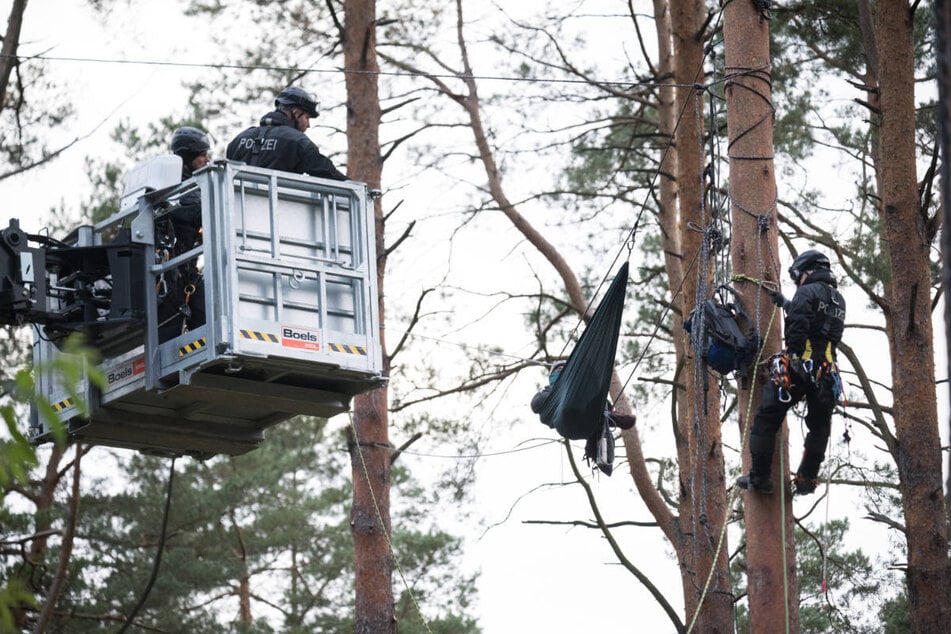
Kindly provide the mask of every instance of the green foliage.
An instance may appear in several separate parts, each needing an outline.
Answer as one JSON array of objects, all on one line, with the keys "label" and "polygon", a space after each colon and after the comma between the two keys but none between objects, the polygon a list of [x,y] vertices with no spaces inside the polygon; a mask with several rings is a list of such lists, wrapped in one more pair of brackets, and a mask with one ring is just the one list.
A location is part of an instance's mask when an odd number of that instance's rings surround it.
[{"label": "green foliage", "polygon": [[[861,549],[847,551],[842,544],[849,530],[849,521],[842,519],[822,524],[813,532],[797,526],[795,533],[798,577],[800,632],[807,633],[847,632],[869,634],[882,631],[878,620],[871,616],[877,605],[881,617],[887,612],[900,615],[903,608],[900,596],[882,604],[881,594],[895,581],[888,572],[882,573],[879,565],[873,564]],[[734,575],[734,591],[739,596],[746,596],[746,563],[745,550],[741,550],[730,565]],[[749,612],[745,600],[737,604],[737,632],[749,632]]]},{"label": "green foliage", "polygon": [[39,465],[38,464],[35,451],[26,438],[19,429],[16,409],[12,403],[4,403],[0,408],[0,414],[4,420],[9,438],[3,438],[0,442],[0,503],[4,500],[6,491],[13,485],[22,484],[28,480],[29,470]]},{"label": "green foliage", "polygon": [[[396,611],[401,632],[426,632],[426,625],[434,632],[478,632],[475,619],[465,613],[470,609],[476,576],[463,576],[451,563],[462,556],[461,544],[455,537],[441,531],[402,531],[394,535],[394,549],[398,556],[400,570],[395,573],[395,593],[398,597]],[[412,580],[407,578],[408,588],[403,582],[402,571],[418,571]]]},{"label": "green foliage", "polygon": [[[329,432],[323,419],[298,418],[273,428],[261,448],[236,458],[219,457],[205,462],[186,461],[176,466],[171,512],[160,575],[137,621],[165,631],[238,632],[335,632],[352,630],[353,549],[349,524],[351,490],[344,436]],[[65,615],[74,607],[93,614],[124,614],[139,599],[156,553],[169,469],[168,459],[137,455],[128,460],[121,477],[129,484],[113,494],[93,490],[84,497],[80,529],[83,539],[76,546],[60,608]],[[394,515],[394,555],[429,623],[451,623],[441,631],[476,632],[473,619],[466,615],[474,588],[474,578],[460,576],[455,563],[461,553],[459,540],[427,524],[428,513],[418,487],[405,472],[394,478],[394,491],[411,497],[406,506],[415,510],[405,517]],[[71,618],[60,616],[57,627],[76,633],[112,631],[112,623]],[[228,623],[238,612],[242,595],[249,603],[252,622]],[[400,623],[419,623],[419,616],[407,609]],[[404,590],[401,606],[408,606],[402,579],[394,575],[395,590]],[[450,629],[464,623],[466,629]]]},{"label": "green foliage", "polygon": [[36,600],[32,594],[27,588],[25,583],[21,579],[13,578],[8,581],[0,590],[0,632],[15,632],[13,613],[23,606],[37,606]]},{"label": "green foliage", "polygon": [[5,381],[1,386],[0,397],[5,400],[0,404],[0,412],[6,427],[6,435],[0,436],[0,503],[4,500],[6,493],[11,486],[24,484],[29,480],[29,471],[39,465],[35,450],[22,431],[22,419],[25,405],[32,402],[39,414],[49,425],[53,432],[55,441],[62,446],[66,441],[64,428],[51,404],[43,395],[35,393],[34,371],[49,372],[51,377],[66,387],[71,398],[83,408],[84,402],[78,387],[88,379],[101,388],[105,385],[105,379],[95,366],[98,356],[97,352],[83,344],[81,337],[73,336],[68,339],[64,346],[65,355],[61,355],[47,368],[24,368],[17,371],[12,380]]},{"label": "green foliage", "polygon": [[[848,215],[847,236],[836,230],[822,231],[820,222],[809,223],[808,231],[826,241],[843,243],[854,276],[879,293],[890,284],[886,258],[872,256],[889,247],[881,241],[882,228],[878,217],[875,172],[875,148],[876,110],[867,104],[875,87],[874,70],[867,58],[857,3],[821,0],[775,6],[770,23],[773,101],[777,111],[774,139],[777,150],[796,160],[806,157],[811,149],[824,144],[839,151],[845,164],[852,162],[856,189]],[[923,172],[922,192],[934,190],[934,173],[928,166],[936,153],[936,134],[933,107],[927,104],[918,109],[915,133]],[[920,76],[933,75],[934,59],[931,43],[933,34],[931,2],[916,6],[914,32],[916,71]],[[795,204],[799,218],[807,223],[819,201],[808,195]],[[841,90],[846,82],[855,99],[844,105],[829,105],[830,90]],[[937,196],[922,199],[927,214],[932,215],[937,211]]]},{"label": "green foliage", "polygon": [[878,616],[881,623],[881,632],[884,634],[910,634],[912,631],[909,612],[909,604],[906,590],[903,587],[899,593],[885,601],[881,606],[878,612]]},{"label": "green foliage", "polygon": [[616,100],[616,110],[608,114],[597,112],[592,114],[595,125],[577,137],[572,146],[572,162],[564,172],[565,190],[584,197],[594,196],[606,187],[618,188],[622,191],[630,193],[633,188],[648,186],[656,168],[656,150],[667,142],[661,138],[657,129],[655,108],[646,108],[633,98]]},{"label": "green foliage", "polygon": [[[86,379],[101,387],[106,382],[95,366],[97,357],[95,352],[84,345],[80,337],[70,337],[63,348],[70,354],[61,355],[47,368],[25,368],[17,371],[12,380],[4,382],[0,412],[5,423],[7,433],[0,436],[0,529],[4,538],[22,542],[24,550],[30,543],[43,538],[37,536],[21,539],[51,527],[54,514],[48,509],[38,509],[34,514],[12,510],[7,503],[7,494],[14,490],[21,491],[26,499],[38,504],[32,472],[41,465],[36,451],[22,430],[25,405],[31,401],[52,432],[52,439],[60,448],[66,444],[66,432],[51,404],[43,395],[35,393],[34,372],[48,372],[49,376],[67,388],[73,401],[84,406],[79,387]],[[30,571],[46,567],[44,561],[31,561],[25,567],[18,549],[9,549],[0,561],[0,632],[13,631],[5,625],[12,622],[14,611],[39,606],[33,593],[38,586]],[[30,576],[28,585],[23,575]]]}]

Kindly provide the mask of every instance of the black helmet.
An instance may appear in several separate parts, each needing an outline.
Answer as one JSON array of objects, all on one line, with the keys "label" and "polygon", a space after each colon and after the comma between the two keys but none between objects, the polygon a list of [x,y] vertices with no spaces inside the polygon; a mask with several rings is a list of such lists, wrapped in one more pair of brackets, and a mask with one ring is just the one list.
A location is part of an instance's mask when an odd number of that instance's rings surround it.
[{"label": "black helmet", "polygon": [[170,148],[173,153],[180,156],[187,163],[192,161],[196,157],[210,150],[210,144],[206,133],[198,128],[187,126],[179,128],[173,133],[170,144]]},{"label": "black helmet", "polygon": [[275,107],[299,107],[311,117],[317,117],[319,113],[319,101],[312,95],[300,87],[294,86],[289,86],[280,92],[275,101]]},{"label": "black helmet", "polygon": [[798,285],[800,277],[804,272],[817,269],[830,269],[830,261],[826,256],[817,250],[811,249],[800,254],[793,262],[788,271],[793,282]]}]

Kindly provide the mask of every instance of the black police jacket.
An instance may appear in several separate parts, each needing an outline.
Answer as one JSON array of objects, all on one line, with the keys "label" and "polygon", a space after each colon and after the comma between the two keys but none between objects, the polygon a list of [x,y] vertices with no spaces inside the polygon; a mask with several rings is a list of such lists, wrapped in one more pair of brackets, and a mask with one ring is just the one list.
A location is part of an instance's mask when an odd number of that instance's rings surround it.
[{"label": "black police jacket", "polygon": [[201,208],[201,199],[200,190],[195,189],[181,196],[176,207],[172,208],[169,215],[174,228],[176,243],[175,255],[177,255],[191,249],[199,242],[200,230],[202,225]]},{"label": "black police jacket", "polygon": [[845,300],[836,288],[836,281],[831,272],[825,269],[818,269],[798,288],[788,307],[785,322],[785,339],[788,352],[806,359],[811,358],[817,361],[834,361],[836,348],[842,337],[846,310]]},{"label": "black police jacket", "polygon": [[265,115],[261,120],[259,126],[249,128],[233,139],[227,148],[226,157],[232,160],[241,161],[250,165],[337,180],[347,180],[347,176],[339,171],[328,158],[322,155],[315,144],[306,135],[295,128],[290,118],[284,113],[278,110]]}]

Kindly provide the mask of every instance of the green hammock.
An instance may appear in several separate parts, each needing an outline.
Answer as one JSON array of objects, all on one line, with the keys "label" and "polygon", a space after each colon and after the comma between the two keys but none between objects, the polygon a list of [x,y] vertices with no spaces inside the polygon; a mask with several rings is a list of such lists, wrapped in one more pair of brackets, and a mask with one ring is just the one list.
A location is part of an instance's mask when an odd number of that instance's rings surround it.
[{"label": "green hammock", "polygon": [[547,399],[537,411],[542,422],[553,428],[563,437],[574,440],[587,439],[601,435],[604,429],[607,400],[618,341],[628,276],[628,263],[625,261],[569,357],[564,368],[551,388]]}]

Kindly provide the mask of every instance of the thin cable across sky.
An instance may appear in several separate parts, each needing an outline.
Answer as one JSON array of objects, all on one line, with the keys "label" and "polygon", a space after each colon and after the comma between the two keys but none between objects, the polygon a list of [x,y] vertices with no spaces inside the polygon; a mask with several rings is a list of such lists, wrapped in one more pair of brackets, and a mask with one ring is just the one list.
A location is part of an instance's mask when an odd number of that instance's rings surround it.
[{"label": "thin cable across sky", "polygon": [[31,56],[17,55],[13,56],[5,55],[0,57],[15,58],[20,63],[36,60],[51,62],[134,65],[224,70],[228,69],[251,71],[258,70],[290,73],[361,74],[373,74],[379,76],[404,77],[425,77],[429,78],[530,83],[561,84],[593,84],[601,86],[624,87],[693,87],[693,85],[671,83],[660,81],[603,80],[591,79],[561,78],[544,78],[517,76],[487,75],[475,75],[444,73],[416,73],[408,71],[367,71],[338,68],[305,68],[293,66],[262,65],[206,62],[185,62],[162,60],[105,58],[97,57],[53,56],[40,54]]}]

